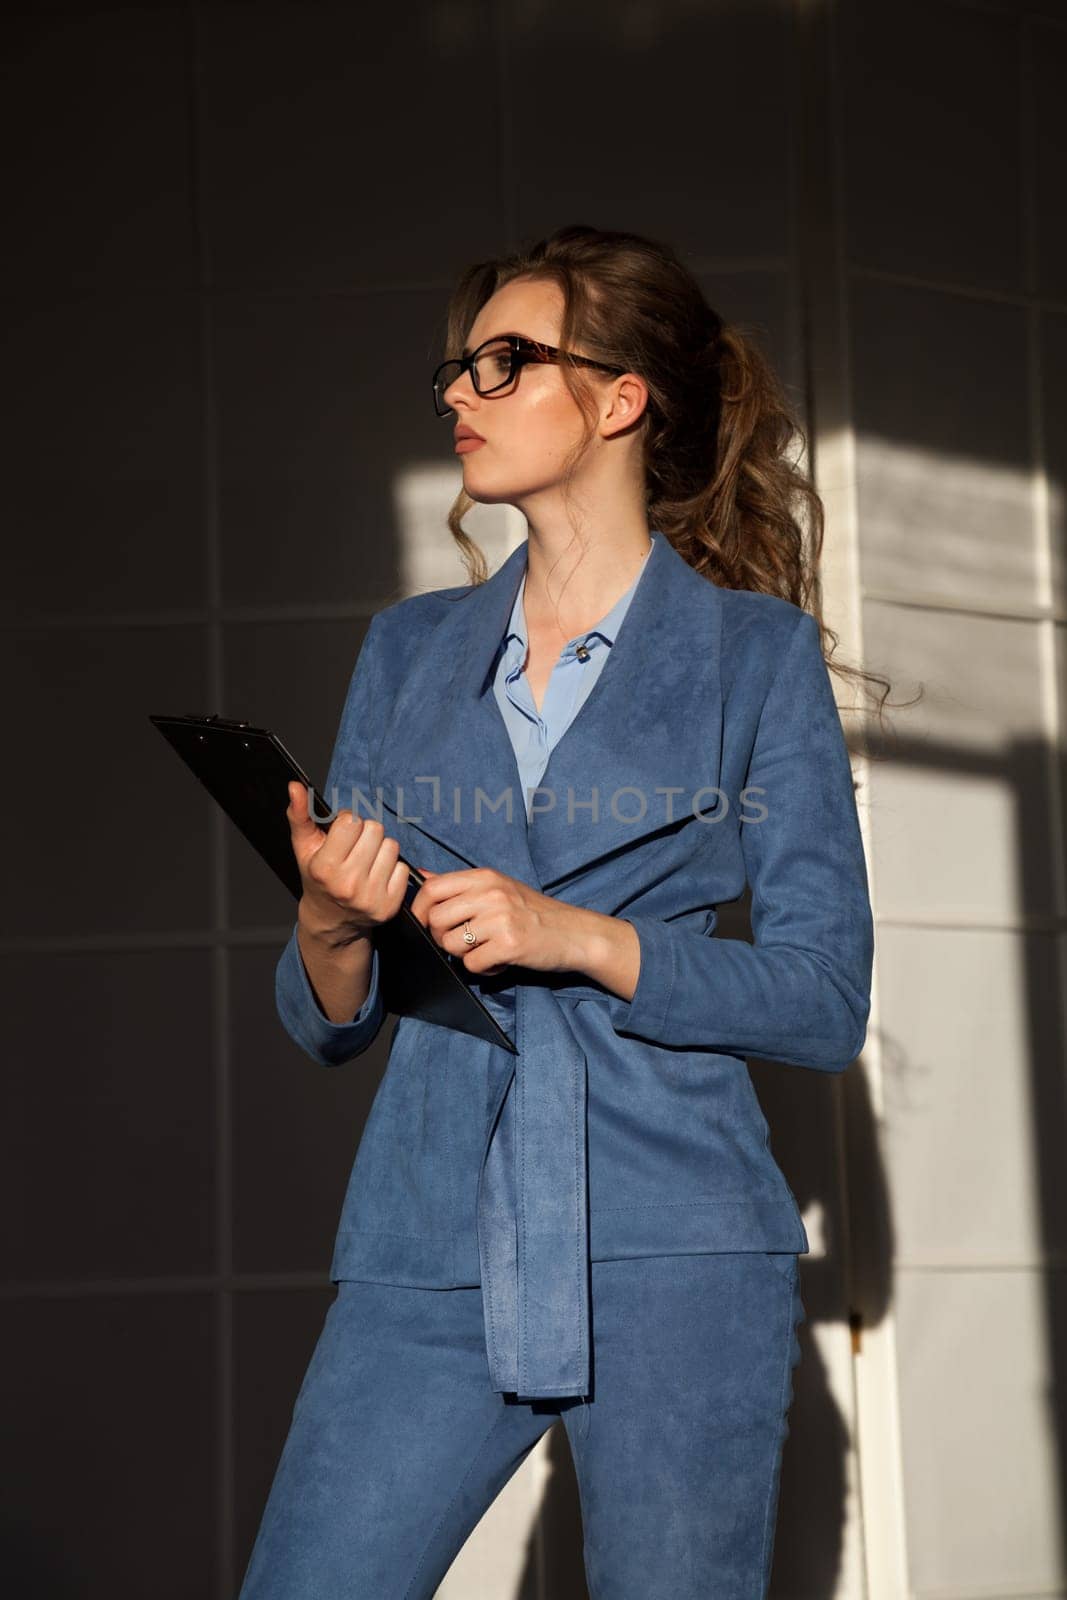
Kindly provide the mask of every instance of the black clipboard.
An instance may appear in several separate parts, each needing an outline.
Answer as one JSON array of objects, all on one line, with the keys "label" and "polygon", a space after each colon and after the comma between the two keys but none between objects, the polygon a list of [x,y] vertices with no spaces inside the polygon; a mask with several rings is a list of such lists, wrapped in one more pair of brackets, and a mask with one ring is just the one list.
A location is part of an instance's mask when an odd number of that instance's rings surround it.
[{"label": "black clipboard", "polygon": [[[304,891],[286,817],[289,781],[300,781],[312,797],[308,813],[325,833],[331,809],[277,735],[267,729],[213,715],[148,714],[151,721],[298,901]],[[513,1042],[469,984],[469,977],[460,959],[443,951],[408,908],[424,878],[418,869],[405,862],[410,878],[399,915],[375,928],[371,938],[379,952],[379,981],[384,1009],[398,1016],[408,1015],[465,1032],[518,1054]]]}]

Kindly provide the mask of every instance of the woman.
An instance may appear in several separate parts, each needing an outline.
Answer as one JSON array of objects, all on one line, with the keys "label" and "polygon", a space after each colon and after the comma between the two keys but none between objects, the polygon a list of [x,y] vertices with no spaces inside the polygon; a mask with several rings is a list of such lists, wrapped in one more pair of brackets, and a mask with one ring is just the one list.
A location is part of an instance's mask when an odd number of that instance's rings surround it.
[{"label": "woman", "polygon": [[[401,909],[409,860],[428,874],[411,907],[512,1038],[517,1052],[415,1018],[399,1018],[347,1191],[330,1274],[339,1287],[302,1387],[242,1590],[242,1600],[430,1599],[474,1525],[544,1432],[563,1419],[581,1490],[586,1576],[593,1600],[755,1600],[767,1591],[801,1304],[797,1258],[809,1245],[794,1197],[773,1158],[744,1057],[751,1055],[840,1072],[862,1048],[869,1011],[873,929],[850,767],[810,598],[821,535],[819,500],[784,452],[799,432],[760,353],[708,307],[695,281],[669,250],[642,237],[571,226],[520,256],[470,269],[454,295],[435,408],[454,419],[464,489],[449,519],[472,582],[390,604],[373,618],[350,683],[326,788],[336,815],[323,835],[294,784],[288,814],[305,893],[276,977],[279,1016],[314,1061],[337,1066],[366,1051],[384,1022],[372,930]],[[491,579],[459,521],[472,502],[514,504],[525,516],[529,536]],[[755,943],[713,937],[719,904],[739,899],[749,881]],[[797,502],[813,513],[812,554],[793,513]]]}]

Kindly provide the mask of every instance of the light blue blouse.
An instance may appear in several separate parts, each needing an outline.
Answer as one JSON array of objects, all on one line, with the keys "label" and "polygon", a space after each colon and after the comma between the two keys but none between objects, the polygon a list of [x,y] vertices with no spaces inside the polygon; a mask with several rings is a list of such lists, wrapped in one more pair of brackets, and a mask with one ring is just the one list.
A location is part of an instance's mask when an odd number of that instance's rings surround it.
[{"label": "light blue blouse", "polygon": [[541,781],[551,752],[590,693],[605,664],[609,652],[644,571],[651,545],[632,584],[593,628],[567,641],[552,669],[539,714],[524,669],[528,642],[524,605],[526,573],[520,583],[494,675],[493,688],[511,740],[522,781],[527,818],[531,817],[531,797]]}]

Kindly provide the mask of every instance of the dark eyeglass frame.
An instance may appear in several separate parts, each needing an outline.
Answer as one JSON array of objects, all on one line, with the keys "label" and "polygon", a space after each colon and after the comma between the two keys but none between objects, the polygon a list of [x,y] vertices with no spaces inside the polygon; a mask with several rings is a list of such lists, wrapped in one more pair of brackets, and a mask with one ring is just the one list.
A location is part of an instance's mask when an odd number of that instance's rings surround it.
[{"label": "dark eyeglass frame", "polygon": [[[461,378],[465,371],[470,373],[472,384],[479,395],[491,394],[515,381],[521,368],[528,363],[547,364],[567,360],[573,364],[587,366],[615,375],[621,375],[630,369],[614,365],[609,365],[520,335],[498,335],[486,340],[467,356],[449,359],[441,363],[434,373],[432,383],[435,411],[438,416],[446,416],[454,409],[449,406],[442,408],[438,403],[438,386],[441,375],[448,368],[458,366],[458,371],[441,387],[441,393]],[[511,360],[508,374],[503,380],[487,389],[478,388],[474,364],[479,355],[490,345],[509,344],[511,351]]]}]

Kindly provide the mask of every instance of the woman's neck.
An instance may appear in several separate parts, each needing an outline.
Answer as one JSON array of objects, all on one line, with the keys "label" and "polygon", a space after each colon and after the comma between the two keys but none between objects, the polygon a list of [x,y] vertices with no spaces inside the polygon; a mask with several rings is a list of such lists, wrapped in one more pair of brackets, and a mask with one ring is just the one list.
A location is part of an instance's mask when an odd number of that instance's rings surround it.
[{"label": "woman's neck", "polygon": [[535,544],[532,537],[528,549],[524,601],[527,624],[531,630],[553,630],[560,633],[564,642],[574,635],[595,625],[633,584],[651,553],[653,540],[646,534],[643,546],[638,540],[623,547],[574,549],[553,564]]}]

